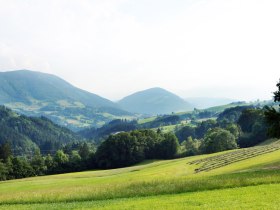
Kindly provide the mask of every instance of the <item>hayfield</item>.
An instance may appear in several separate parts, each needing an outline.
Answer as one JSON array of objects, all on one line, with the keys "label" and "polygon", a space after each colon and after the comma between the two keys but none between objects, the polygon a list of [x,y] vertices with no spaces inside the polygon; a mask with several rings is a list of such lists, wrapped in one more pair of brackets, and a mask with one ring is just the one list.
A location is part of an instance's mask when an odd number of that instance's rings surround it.
[{"label": "hayfield", "polygon": [[[46,176],[0,182],[0,209],[119,209],[196,209],[203,208],[207,209],[244,208],[270,209],[277,208],[280,200],[278,193],[280,185],[280,149],[278,141],[262,146],[219,153],[171,160],[149,161],[136,166],[119,169],[92,171]],[[230,156],[234,161],[229,162]],[[206,167],[207,170],[200,170]]]}]

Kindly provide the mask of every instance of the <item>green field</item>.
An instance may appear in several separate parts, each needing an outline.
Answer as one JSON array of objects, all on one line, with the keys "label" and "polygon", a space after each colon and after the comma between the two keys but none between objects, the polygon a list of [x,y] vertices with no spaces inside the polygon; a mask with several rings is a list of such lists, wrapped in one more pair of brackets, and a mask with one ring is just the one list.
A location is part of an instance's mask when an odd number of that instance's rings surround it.
[{"label": "green field", "polygon": [[153,116],[155,117],[152,117],[140,119],[138,121],[139,124],[142,124],[154,121],[157,117]]},{"label": "green field", "polygon": [[280,198],[279,192],[280,186],[280,145],[278,141],[252,148],[229,151],[216,154],[198,156],[171,160],[146,162],[136,166],[119,169],[82,172],[6,181],[0,183],[0,209],[202,209],[241,209],[278,209]]}]

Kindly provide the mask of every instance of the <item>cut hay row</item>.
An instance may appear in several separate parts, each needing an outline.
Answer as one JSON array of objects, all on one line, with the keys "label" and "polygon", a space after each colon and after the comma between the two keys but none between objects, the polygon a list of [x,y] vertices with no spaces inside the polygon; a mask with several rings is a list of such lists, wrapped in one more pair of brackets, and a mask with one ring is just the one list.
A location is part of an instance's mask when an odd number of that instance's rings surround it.
[{"label": "cut hay row", "polygon": [[272,152],[280,149],[280,141],[278,141],[274,143],[269,145],[261,146],[257,146],[249,148],[241,149],[231,152],[225,153],[227,154],[218,155],[189,162],[188,164],[193,165],[197,165],[200,167],[196,169],[195,170],[196,173],[206,171],[208,171],[222,167],[233,163],[251,158],[264,154]]}]

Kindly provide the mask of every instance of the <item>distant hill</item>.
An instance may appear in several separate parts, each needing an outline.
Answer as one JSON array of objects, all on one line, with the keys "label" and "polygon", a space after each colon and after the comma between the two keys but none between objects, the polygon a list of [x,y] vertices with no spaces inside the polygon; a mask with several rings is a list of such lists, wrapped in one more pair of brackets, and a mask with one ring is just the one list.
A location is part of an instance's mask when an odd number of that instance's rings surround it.
[{"label": "distant hill", "polygon": [[0,102],[3,103],[17,102],[30,103],[34,100],[45,101],[57,101],[62,100],[77,101],[82,103],[87,106],[96,107],[112,107],[116,108],[117,106],[112,102],[95,94],[85,91],[75,87],[69,83],[56,76],[49,74],[25,70],[21,70],[17,71],[5,72],[0,72]]},{"label": "distant hill", "polygon": [[176,95],[168,91],[161,88],[152,88],[146,90],[137,92],[124,98],[118,102],[121,107],[126,110],[130,112],[144,114],[150,114],[154,115],[159,114],[169,114],[172,112],[192,110],[192,106],[187,102],[183,99]]},{"label": "distant hill", "polygon": [[92,93],[80,89],[75,87],[69,83],[58,77],[50,74],[43,73],[26,70],[17,70],[19,71],[4,72],[0,72],[0,104],[3,104],[19,112],[27,115],[38,116],[44,115],[59,124],[75,130],[85,127],[92,126],[98,126],[110,121],[120,116],[130,116],[131,114],[123,110],[121,110],[117,104],[109,100]]},{"label": "distant hill", "polygon": [[191,98],[186,98],[186,102],[187,101],[192,104],[195,108],[199,109],[203,109],[212,107],[224,105],[229,104],[233,102],[237,101],[237,100],[225,98],[219,98],[201,97],[189,97]]},{"label": "distant hill", "polygon": [[83,139],[73,132],[67,129],[55,124],[46,118],[42,117],[38,118],[34,117],[29,117],[22,115],[20,115],[7,108],[3,106],[0,106],[0,145],[7,142],[12,146],[12,150],[15,155],[30,154],[34,153],[35,149],[40,148],[41,152],[46,154],[55,151],[60,148],[63,144],[71,142],[79,141]]}]

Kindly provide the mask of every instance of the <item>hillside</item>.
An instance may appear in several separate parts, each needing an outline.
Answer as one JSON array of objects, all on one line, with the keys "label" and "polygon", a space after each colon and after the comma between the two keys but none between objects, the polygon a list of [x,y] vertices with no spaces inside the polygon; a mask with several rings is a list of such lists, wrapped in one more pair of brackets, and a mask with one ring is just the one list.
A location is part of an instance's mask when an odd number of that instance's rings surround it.
[{"label": "hillside", "polygon": [[121,107],[126,110],[130,112],[144,114],[150,114],[154,115],[159,114],[169,114],[173,112],[192,110],[192,106],[187,102],[178,96],[168,91],[161,88],[152,88],[146,90],[137,92],[128,96],[124,98],[118,102]]},{"label": "hillside", "polygon": [[187,101],[192,104],[195,108],[200,109],[205,109],[210,107],[226,105],[236,101],[237,100],[225,98],[218,98],[200,97],[188,97],[190,98],[186,98],[186,102]]},{"label": "hillside", "polygon": [[[279,192],[280,182],[280,145],[278,141],[262,146],[258,146],[246,149],[241,149],[208,155],[195,156],[186,158],[170,160],[145,162],[139,165],[126,168],[83,172],[31,178],[21,180],[5,181],[1,183],[0,194],[0,209],[111,209],[204,209],[254,209],[258,208],[265,209],[277,208],[280,200]],[[231,156],[235,160],[231,162],[226,162]]]},{"label": "hillside", "polygon": [[58,77],[50,74],[43,73],[25,70],[18,70],[20,71],[0,72],[0,104],[3,104],[19,112],[27,115],[36,116],[44,115],[59,124],[75,130],[84,127],[101,125],[111,120],[121,116],[131,116],[128,112],[121,110],[118,105],[108,100],[97,95],[80,89],[75,87],[69,83]]},{"label": "hillside", "polygon": [[71,131],[65,128],[59,126],[53,123],[49,120],[43,117],[39,118],[20,115],[3,106],[0,106],[0,145],[6,142],[10,143],[14,155],[29,155],[34,153],[35,149],[40,148],[42,153],[51,153],[56,150],[62,145],[70,142],[82,140],[81,138]]}]

